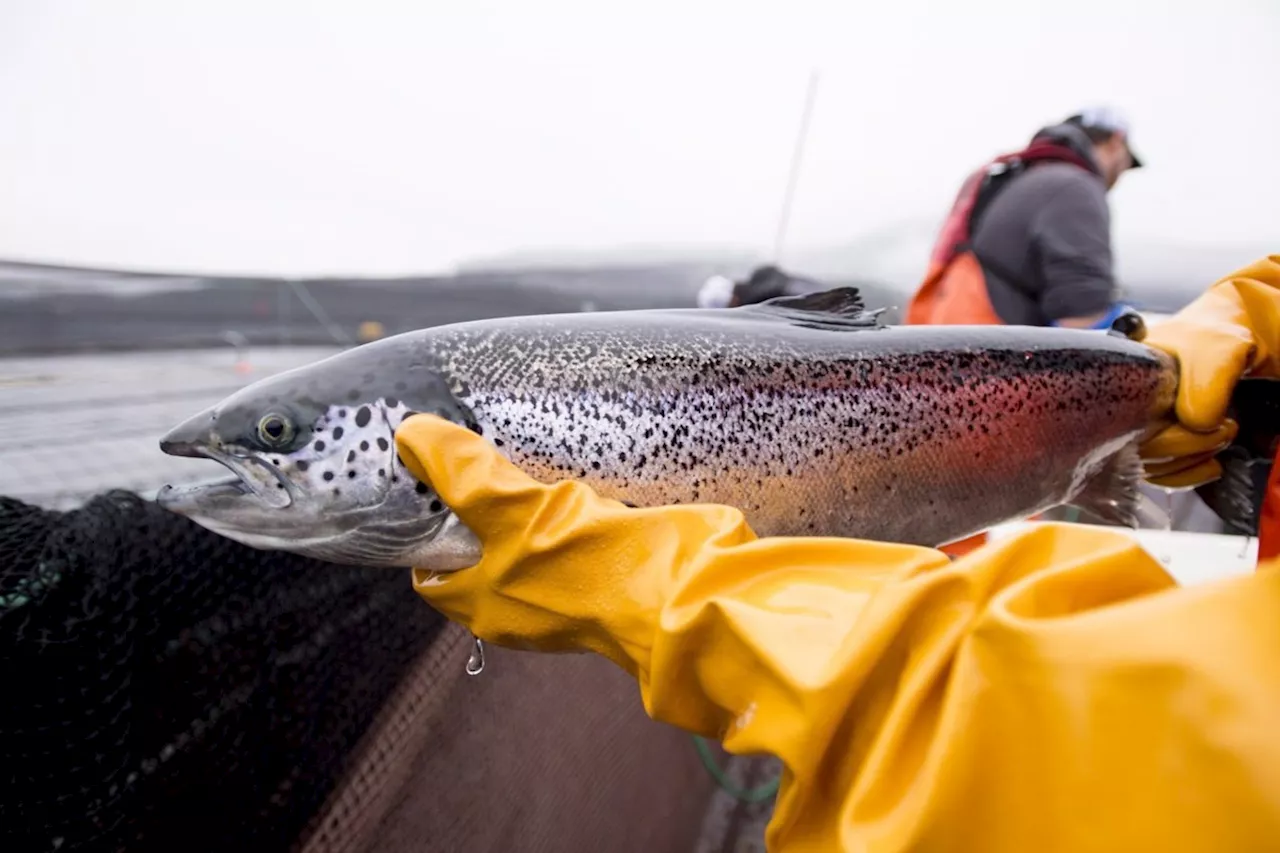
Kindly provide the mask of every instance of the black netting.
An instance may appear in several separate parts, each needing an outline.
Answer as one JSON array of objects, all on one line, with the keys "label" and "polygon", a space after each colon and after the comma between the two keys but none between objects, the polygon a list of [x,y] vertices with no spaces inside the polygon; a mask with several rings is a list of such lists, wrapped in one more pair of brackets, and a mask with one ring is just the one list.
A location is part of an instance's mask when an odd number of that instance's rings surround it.
[{"label": "black netting", "polygon": [[1266,497],[1266,487],[1276,453],[1280,446],[1280,380],[1250,378],[1239,382],[1233,392],[1229,413],[1238,422],[1239,430],[1231,445],[1217,456],[1223,471],[1222,478],[1196,489],[1197,494],[1223,519],[1226,533],[1257,537],[1262,506]]},{"label": "black netting", "polygon": [[110,492],[69,513],[52,512],[0,497],[0,798],[0,850],[259,851],[287,850],[343,773],[349,754],[410,663],[432,641],[444,620],[412,593],[406,571],[373,571],[320,563],[287,554],[257,551],[222,538],[129,493]]}]

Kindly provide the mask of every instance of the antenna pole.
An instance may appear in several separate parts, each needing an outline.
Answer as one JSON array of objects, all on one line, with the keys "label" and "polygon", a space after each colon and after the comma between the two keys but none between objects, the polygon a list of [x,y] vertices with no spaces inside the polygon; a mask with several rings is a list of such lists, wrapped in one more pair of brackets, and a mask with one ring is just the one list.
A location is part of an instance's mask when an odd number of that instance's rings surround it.
[{"label": "antenna pole", "polygon": [[782,251],[791,213],[791,210],[806,142],[820,74],[818,68],[814,67],[810,72],[801,122],[793,152],[791,164],[777,229],[773,251],[774,263],[781,264]]}]

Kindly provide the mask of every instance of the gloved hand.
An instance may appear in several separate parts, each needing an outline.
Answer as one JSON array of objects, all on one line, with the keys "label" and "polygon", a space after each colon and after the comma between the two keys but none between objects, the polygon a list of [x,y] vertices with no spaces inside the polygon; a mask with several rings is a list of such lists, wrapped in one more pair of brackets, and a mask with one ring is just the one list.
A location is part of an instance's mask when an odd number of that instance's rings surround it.
[{"label": "gloved hand", "polygon": [[1235,384],[1246,375],[1280,378],[1280,255],[1271,255],[1218,281],[1202,295],[1167,321],[1149,328],[1144,343],[1162,350],[1176,358],[1179,365],[1179,389],[1173,414],[1175,422],[1148,439],[1141,448],[1149,481],[1168,488],[1193,487],[1219,478],[1222,469],[1214,457],[1234,439],[1239,426],[1226,416]]},{"label": "gloved hand", "polygon": [[[738,509],[716,505],[686,505],[637,509],[600,496],[584,483],[568,480],[545,486],[503,458],[484,438],[432,415],[409,417],[396,431],[397,451],[411,474],[430,485],[482,543],[484,556],[478,565],[453,573],[414,572],[416,590],[444,615],[469,627],[476,637],[496,644],[545,651],[588,650],[604,655],[646,682],[657,617],[683,582],[710,564],[721,574],[743,559],[767,563],[778,548],[790,548],[790,559],[835,560],[852,546],[845,539],[758,540]],[[859,542],[871,570],[862,570],[869,581],[926,565],[945,565],[946,557],[930,548]],[[707,724],[681,714],[684,725],[703,732]]]},{"label": "gloved hand", "polygon": [[414,476],[429,483],[484,544],[481,563],[454,573],[413,572],[421,597],[487,641],[518,648],[600,652],[633,674],[650,717],[722,741],[730,753],[773,753],[786,766],[766,841],[773,853],[847,849],[882,851],[1222,850],[1246,849],[1280,833],[1280,747],[1273,724],[1280,701],[1280,572],[1267,572],[1183,591],[1129,535],[1101,527],[1044,524],[952,561],[931,548],[829,538],[756,538],[737,509],[703,504],[634,509],[601,497],[580,482],[538,483],[510,463],[483,437],[431,415],[417,415],[397,429],[397,451]]}]

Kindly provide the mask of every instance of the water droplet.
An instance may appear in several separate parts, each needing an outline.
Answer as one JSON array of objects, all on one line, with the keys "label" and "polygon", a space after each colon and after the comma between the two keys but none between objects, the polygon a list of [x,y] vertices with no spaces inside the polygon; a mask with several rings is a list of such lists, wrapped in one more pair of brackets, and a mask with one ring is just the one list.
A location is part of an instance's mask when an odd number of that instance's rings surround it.
[{"label": "water droplet", "polygon": [[466,665],[466,674],[473,676],[479,675],[483,670],[485,665],[483,644],[481,640],[473,636],[473,648]]}]

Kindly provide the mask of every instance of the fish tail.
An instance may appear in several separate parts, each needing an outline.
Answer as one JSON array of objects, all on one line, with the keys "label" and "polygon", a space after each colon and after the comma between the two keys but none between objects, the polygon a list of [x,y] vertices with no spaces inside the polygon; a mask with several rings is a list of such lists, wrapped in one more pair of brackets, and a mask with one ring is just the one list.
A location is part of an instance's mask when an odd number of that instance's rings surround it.
[{"label": "fish tail", "polygon": [[1144,474],[1137,441],[1127,444],[1108,459],[1075,496],[1065,503],[1095,516],[1104,522],[1135,529],[1141,527],[1167,528],[1169,524],[1168,514],[1152,501],[1140,488]]}]

